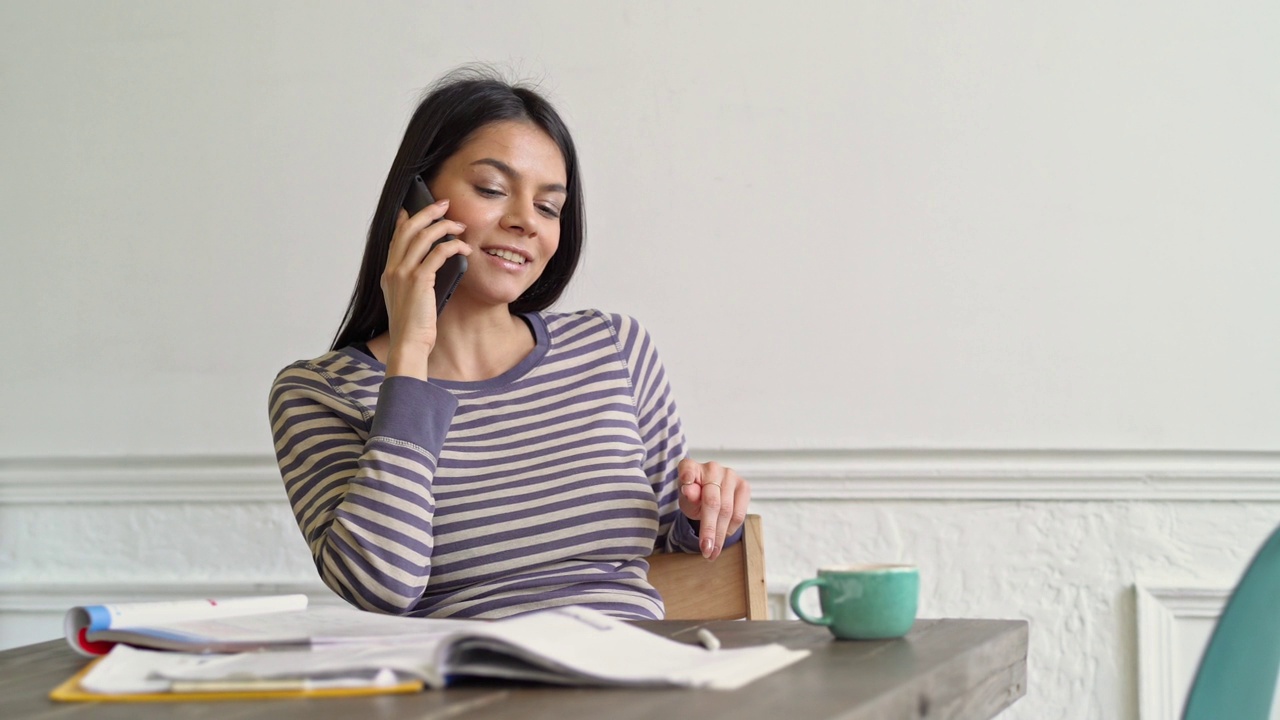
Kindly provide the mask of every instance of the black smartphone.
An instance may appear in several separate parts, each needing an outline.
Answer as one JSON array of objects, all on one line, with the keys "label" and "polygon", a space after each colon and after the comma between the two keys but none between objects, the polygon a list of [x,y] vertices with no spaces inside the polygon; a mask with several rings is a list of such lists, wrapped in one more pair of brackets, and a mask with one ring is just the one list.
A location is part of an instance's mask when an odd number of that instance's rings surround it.
[{"label": "black smartphone", "polygon": [[[468,266],[467,257],[457,254],[447,259],[436,275],[435,292],[437,307],[437,316],[441,313],[458,285]],[[435,202],[425,182],[420,175],[415,175],[412,179],[402,205],[411,216]],[[437,245],[455,238],[451,233],[433,243],[432,249]]]}]

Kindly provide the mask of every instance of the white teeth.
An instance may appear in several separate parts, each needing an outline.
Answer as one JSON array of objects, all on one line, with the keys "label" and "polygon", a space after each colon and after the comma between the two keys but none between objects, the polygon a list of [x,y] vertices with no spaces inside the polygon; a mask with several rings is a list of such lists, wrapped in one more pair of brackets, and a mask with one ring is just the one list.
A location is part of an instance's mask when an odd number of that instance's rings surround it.
[{"label": "white teeth", "polygon": [[526,261],[524,257],[513,252],[501,249],[491,249],[485,251],[489,254],[517,264],[524,264]]}]

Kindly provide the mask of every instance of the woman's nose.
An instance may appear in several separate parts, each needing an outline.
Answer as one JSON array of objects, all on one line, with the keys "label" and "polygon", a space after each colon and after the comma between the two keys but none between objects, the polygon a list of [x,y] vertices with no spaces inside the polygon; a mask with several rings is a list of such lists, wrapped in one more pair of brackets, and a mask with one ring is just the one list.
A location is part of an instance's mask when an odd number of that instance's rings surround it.
[{"label": "woman's nose", "polygon": [[505,229],[522,234],[532,235],[536,233],[535,221],[532,214],[531,210],[522,206],[516,206],[509,209],[502,219],[502,225]]}]

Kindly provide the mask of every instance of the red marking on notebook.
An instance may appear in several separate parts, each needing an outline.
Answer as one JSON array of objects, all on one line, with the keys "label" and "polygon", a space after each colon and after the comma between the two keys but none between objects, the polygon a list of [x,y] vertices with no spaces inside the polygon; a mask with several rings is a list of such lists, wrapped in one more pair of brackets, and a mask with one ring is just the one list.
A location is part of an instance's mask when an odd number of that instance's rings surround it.
[{"label": "red marking on notebook", "polygon": [[89,641],[87,638],[87,628],[80,628],[77,639],[81,648],[87,652],[97,655],[105,655],[117,643],[104,641]]}]

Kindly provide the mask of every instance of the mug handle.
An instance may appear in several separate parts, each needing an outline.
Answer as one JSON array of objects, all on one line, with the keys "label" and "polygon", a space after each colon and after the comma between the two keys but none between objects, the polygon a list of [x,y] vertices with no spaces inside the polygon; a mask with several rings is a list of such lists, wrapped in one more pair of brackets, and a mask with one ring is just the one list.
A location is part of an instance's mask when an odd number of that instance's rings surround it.
[{"label": "mug handle", "polygon": [[804,622],[815,625],[830,626],[833,622],[833,618],[826,615],[817,618],[807,615],[801,610],[799,602],[800,596],[805,590],[811,587],[819,587],[827,585],[825,578],[819,577],[807,579],[799,583],[790,593],[789,604],[794,613]]}]

